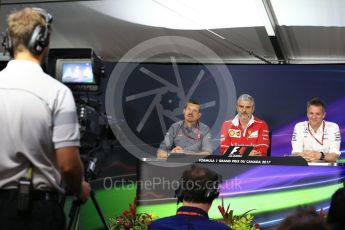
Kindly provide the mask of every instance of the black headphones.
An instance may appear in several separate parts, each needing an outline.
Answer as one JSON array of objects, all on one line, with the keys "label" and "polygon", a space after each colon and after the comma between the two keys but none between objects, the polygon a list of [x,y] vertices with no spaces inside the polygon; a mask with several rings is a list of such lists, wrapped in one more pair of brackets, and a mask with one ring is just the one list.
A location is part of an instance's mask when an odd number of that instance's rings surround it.
[{"label": "black headphones", "polygon": [[[37,25],[34,29],[28,42],[27,47],[32,54],[36,55],[40,55],[47,46],[48,46],[49,42],[49,34],[50,36],[49,28],[53,19],[52,15],[45,10],[41,8],[32,8],[32,10],[40,14],[45,20],[45,25],[43,26],[41,25]],[[3,37],[2,45],[5,49],[5,51],[8,51],[13,58],[13,54],[14,56],[12,43],[9,31],[7,29]]]},{"label": "black headphones", "polygon": [[[205,200],[212,200],[218,197],[219,196],[220,186],[221,182],[222,184],[222,176],[218,174],[215,174],[215,178],[214,178],[210,180],[206,181],[206,183],[202,185],[201,189],[202,193],[202,199]],[[179,187],[175,190],[175,196],[177,199],[177,205],[179,202],[183,202],[185,192],[189,190],[190,191],[194,189],[188,189],[190,188],[188,184],[188,182],[193,182],[192,186],[196,186],[196,182],[194,181],[187,181],[182,178],[181,178],[179,183]]]}]

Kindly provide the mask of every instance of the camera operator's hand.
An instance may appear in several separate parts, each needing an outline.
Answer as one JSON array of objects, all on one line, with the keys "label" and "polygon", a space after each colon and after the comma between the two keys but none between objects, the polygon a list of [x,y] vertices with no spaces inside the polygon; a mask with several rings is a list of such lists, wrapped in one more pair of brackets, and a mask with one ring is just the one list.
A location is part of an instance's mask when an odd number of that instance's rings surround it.
[{"label": "camera operator's hand", "polygon": [[90,184],[84,180],[83,181],[81,187],[81,191],[79,195],[77,196],[78,200],[82,202],[83,203],[85,203],[89,197],[90,196],[91,188]]},{"label": "camera operator's hand", "polygon": [[86,201],[90,195],[91,188],[89,183],[85,181],[83,177],[84,173],[84,167],[80,157],[79,151],[79,147],[67,147],[63,148],[56,149],[58,163],[62,177],[64,181],[67,186],[76,196],[82,203]]}]

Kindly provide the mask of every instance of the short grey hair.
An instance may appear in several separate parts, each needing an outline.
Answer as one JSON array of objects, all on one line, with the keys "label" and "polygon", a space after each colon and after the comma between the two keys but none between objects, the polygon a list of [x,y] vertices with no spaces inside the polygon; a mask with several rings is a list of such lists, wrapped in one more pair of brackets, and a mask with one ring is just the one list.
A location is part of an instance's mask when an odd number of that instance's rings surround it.
[{"label": "short grey hair", "polygon": [[247,94],[243,94],[239,96],[237,100],[237,104],[238,104],[240,100],[250,101],[253,102],[253,106],[255,105],[255,101],[253,97],[251,95]]}]

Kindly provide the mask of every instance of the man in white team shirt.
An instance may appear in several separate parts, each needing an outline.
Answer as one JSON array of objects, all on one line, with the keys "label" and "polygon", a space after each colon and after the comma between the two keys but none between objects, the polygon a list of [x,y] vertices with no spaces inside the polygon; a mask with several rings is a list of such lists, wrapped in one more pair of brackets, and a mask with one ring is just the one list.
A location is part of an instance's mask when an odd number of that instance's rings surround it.
[{"label": "man in white team shirt", "polygon": [[7,21],[8,26],[3,45],[13,58],[0,73],[0,194],[0,214],[1,230],[33,230],[42,229],[57,230],[66,229],[64,209],[59,202],[59,194],[65,193],[61,185],[63,181],[80,201],[84,202],[89,198],[91,187],[83,178],[84,170],[79,153],[80,140],[79,127],[74,99],[71,91],[64,85],[43,72],[41,64],[47,55],[52,17],[46,10],[38,8],[26,8],[9,14]]},{"label": "man in white team shirt", "polygon": [[296,124],[293,132],[292,139],[292,154],[302,156],[307,162],[322,160],[329,162],[335,162],[340,154],[340,144],[341,140],[339,127],[336,123],[330,122],[324,120],[326,114],[325,109],[325,105],[323,101],[317,98],[313,98],[312,100],[308,101],[307,106],[307,113],[308,121],[301,122]]}]

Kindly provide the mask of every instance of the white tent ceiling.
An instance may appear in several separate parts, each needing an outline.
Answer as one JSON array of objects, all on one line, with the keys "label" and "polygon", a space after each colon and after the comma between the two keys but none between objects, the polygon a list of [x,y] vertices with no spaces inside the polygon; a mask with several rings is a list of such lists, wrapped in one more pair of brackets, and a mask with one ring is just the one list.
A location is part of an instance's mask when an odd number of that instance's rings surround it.
[{"label": "white tent ceiling", "polygon": [[[54,16],[51,48],[77,48],[92,47],[99,56],[106,60],[113,61],[119,60],[135,46],[149,39],[161,36],[180,36],[200,42],[215,52],[217,57],[208,56],[202,58],[207,62],[213,62],[219,57],[226,63],[262,63],[269,62],[276,63],[280,61],[286,63],[344,63],[345,57],[345,10],[345,0],[339,0],[117,0],[83,1],[54,1],[2,0],[0,11],[0,30],[5,31],[6,15],[13,10],[28,6],[33,6],[45,8]],[[169,62],[171,57],[167,54],[153,57],[147,61]],[[185,55],[176,56],[178,62],[194,62]],[[175,52],[184,54],[180,47],[176,46]],[[129,61],[138,61],[132,57]]]}]

